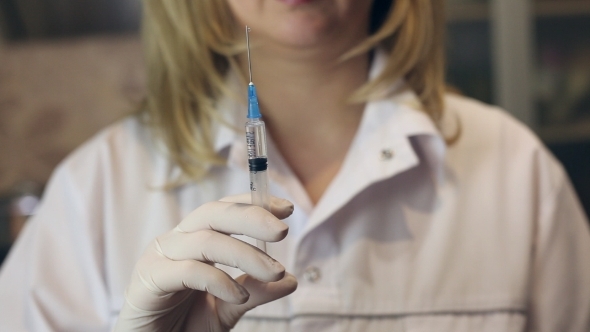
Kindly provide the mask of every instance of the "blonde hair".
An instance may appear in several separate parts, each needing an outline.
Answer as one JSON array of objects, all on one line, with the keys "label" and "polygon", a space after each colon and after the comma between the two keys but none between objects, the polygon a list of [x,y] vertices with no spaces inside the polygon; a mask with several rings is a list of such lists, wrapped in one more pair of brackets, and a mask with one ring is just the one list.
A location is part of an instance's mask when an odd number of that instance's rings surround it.
[{"label": "blonde hair", "polygon": [[[144,5],[143,35],[148,74],[148,92],[143,109],[151,127],[164,142],[170,157],[181,169],[186,178],[200,178],[209,166],[224,163],[213,148],[212,126],[215,121],[220,121],[215,102],[226,93],[225,76],[232,67],[239,71],[236,57],[243,49],[236,41],[234,20],[225,0],[145,0]],[[342,56],[343,61],[372,50],[379,46],[387,50],[390,58],[381,75],[363,86],[352,97],[352,102],[364,102],[377,97],[377,92],[392,85],[400,78],[404,78],[407,84],[417,95],[426,113],[438,124],[443,111],[444,79],[444,0],[375,0],[372,18],[373,31],[365,41]]]}]

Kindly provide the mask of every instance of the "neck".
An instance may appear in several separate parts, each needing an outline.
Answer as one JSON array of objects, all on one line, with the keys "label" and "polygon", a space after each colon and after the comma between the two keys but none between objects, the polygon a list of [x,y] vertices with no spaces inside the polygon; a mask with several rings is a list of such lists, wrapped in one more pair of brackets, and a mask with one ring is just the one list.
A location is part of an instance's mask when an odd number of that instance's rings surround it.
[{"label": "neck", "polygon": [[353,93],[367,81],[369,66],[368,55],[359,56],[344,62],[339,61],[339,57],[343,52],[330,50],[309,50],[299,51],[280,49],[265,49],[261,48],[252,51],[252,58],[254,69],[253,80],[257,87],[261,109],[270,132],[275,140],[280,139],[281,133],[289,128],[301,128],[300,125],[305,125],[308,129],[315,124],[325,130],[325,124],[336,126],[341,123],[359,120],[363,105],[350,104],[348,100]]}]

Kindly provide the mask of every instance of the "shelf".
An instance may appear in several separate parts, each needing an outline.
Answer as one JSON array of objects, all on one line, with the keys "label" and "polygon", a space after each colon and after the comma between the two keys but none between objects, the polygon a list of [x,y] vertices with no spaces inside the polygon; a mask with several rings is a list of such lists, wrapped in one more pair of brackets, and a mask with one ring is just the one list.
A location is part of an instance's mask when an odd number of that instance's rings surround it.
[{"label": "shelf", "polygon": [[562,143],[586,141],[590,141],[590,119],[589,119],[575,123],[561,125],[541,126],[538,131],[539,135],[544,142],[549,143]]},{"label": "shelf", "polygon": [[590,0],[544,0],[536,3],[536,14],[538,18],[547,18],[562,17],[575,16],[590,15]]},{"label": "shelf", "polygon": [[[535,14],[537,18],[553,18],[575,16],[590,16],[590,0],[544,0],[540,1],[536,1],[533,5],[535,9]],[[461,22],[483,21],[488,20],[490,15],[489,10],[489,5],[486,3],[466,3],[449,5],[447,9],[447,21],[452,23]]]}]

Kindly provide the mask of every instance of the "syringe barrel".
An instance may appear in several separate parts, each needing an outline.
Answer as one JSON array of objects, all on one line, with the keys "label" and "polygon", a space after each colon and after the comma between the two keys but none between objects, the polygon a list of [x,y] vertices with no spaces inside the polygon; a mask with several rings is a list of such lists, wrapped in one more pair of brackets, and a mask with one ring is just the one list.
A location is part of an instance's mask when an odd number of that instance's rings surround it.
[{"label": "syringe barrel", "polygon": [[[250,185],[252,204],[258,206],[262,207],[270,212],[270,201],[267,170],[268,166],[266,138],[265,123],[258,118],[248,120],[246,124],[246,134],[248,157],[250,176]],[[257,244],[258,248],[266,252],[266,243],[257,239]]]}]

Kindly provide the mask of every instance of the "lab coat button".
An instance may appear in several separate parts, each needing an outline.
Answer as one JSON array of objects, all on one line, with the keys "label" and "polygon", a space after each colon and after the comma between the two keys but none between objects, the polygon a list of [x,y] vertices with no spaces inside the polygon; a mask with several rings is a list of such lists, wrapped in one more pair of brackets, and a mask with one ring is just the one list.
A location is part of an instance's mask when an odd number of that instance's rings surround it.
[{"label": "lab coat button", "polygon": [[390,160],[394,157],[394,153],[392,149],[383,149],[381,152],[381,159],[382,161],[386,161]]},{"label": "lab coat button", "polygon": [[304,272],[304,279],[308,282],[312,283],[316,283],[321,277],[320,271],[319,268],[315,267],[308,267]]}]

